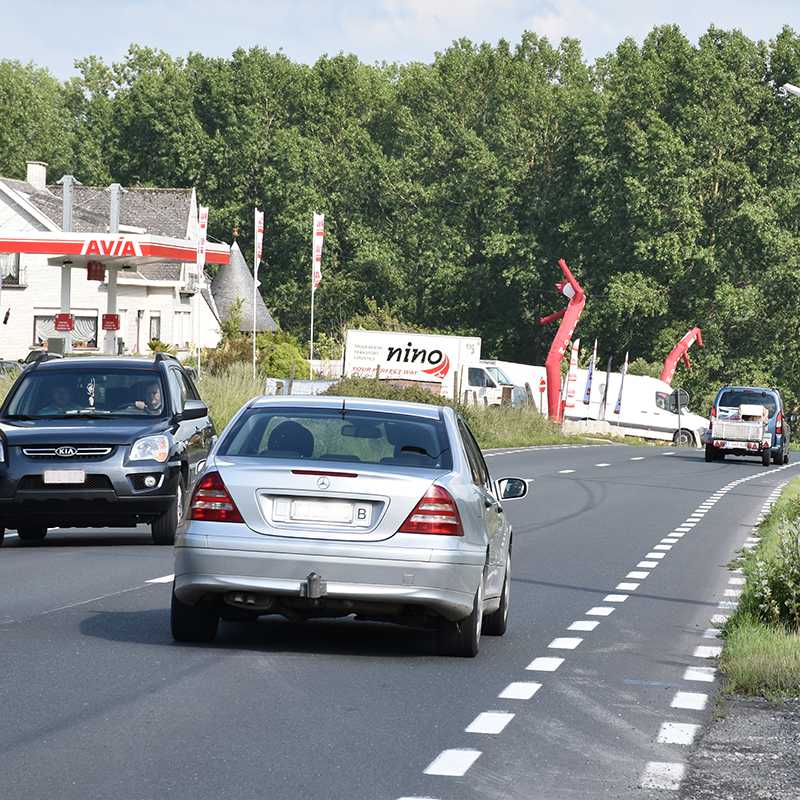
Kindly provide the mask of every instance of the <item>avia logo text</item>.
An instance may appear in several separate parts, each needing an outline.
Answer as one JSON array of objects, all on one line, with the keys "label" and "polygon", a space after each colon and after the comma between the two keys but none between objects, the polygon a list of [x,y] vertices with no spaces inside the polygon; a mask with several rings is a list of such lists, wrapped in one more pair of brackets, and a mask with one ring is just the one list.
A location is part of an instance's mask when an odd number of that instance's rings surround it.
[{"label": "avia logo text", "polygon": [[124,238],[111,238],[107,239],[92,239],[86,240],[82,249],[81,254],[88,256],[93,255],[97,256],[118,257],[134,257],[141,254],[137,252],[134,242]]}]

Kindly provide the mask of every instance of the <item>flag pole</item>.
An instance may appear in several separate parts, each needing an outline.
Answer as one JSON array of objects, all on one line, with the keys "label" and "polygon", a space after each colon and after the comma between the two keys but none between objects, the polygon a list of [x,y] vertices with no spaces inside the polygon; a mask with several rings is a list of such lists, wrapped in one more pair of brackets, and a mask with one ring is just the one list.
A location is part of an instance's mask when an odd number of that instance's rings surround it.
[{"label": "flag pole", "polygon": [[313,285],[313,276],[312,278],[311,301],[310,335],[309,364],[309,379],[313,379],[313,354],[314,332],[314,318],[315,296],[315,288]]}]

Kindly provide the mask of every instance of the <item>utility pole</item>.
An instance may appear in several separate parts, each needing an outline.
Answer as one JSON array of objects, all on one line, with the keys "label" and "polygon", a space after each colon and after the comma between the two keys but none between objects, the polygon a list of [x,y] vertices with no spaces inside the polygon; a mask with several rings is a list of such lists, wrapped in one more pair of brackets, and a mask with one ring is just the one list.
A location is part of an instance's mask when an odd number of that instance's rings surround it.
[{"label": "utility pole", "polygon": [[[118,183],[112,183],[109,188],[110,196],[110,234],[119,232],[120,216],[120,205],[122,186]],[[109,265],[108,270],[107,299],[107,315],[117,315],[117,289],[118,267]],[[117,350],[117,332],[113,330],[105,331],[104,352],[111,355],[115,355]]]},{"label": "utility pole", "polygon": [[[66,234],[73,231],[73,204],[74,186],[76,181],[73,175],[64,175],[59,182],[62,186],[62,229]],[[60,312],[69,314],[71,310],[71,282],[72,262],[67,258],[62,265],[61,271]],[[72,337],[71,332],[64,332],[64,353],[71,351]]]}]

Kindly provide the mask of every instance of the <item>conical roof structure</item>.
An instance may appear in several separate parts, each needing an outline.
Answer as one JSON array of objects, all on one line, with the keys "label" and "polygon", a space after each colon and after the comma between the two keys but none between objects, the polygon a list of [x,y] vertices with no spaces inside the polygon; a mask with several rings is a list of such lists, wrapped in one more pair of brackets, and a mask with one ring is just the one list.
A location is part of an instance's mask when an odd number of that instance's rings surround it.
[{"label": "conical roof structure", "polygon": [[[229,263],[220,267],[211,283],[211,292],[222,322],[228,321],[238,298],[242,301],[240,311],[242,332],[253,332],[253,276],[245,261],[237,242],[233,242],[230,253]],[[279,328],[268,310],[260,293],[256,295],[256,332],[274,332]]]}]

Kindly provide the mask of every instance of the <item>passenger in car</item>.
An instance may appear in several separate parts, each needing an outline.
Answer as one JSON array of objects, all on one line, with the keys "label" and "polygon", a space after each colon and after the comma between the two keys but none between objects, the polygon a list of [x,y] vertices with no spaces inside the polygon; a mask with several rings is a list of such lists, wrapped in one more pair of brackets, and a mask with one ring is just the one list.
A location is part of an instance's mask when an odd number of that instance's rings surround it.
[{"label": "passenger in car", "polygon": [[57,384],[54,388],[48,404],[40,409],[38,413],[42,415],[57,415],[65,413],[67,410],[74,409],[75,405],[70,388],[62,384]]}]

